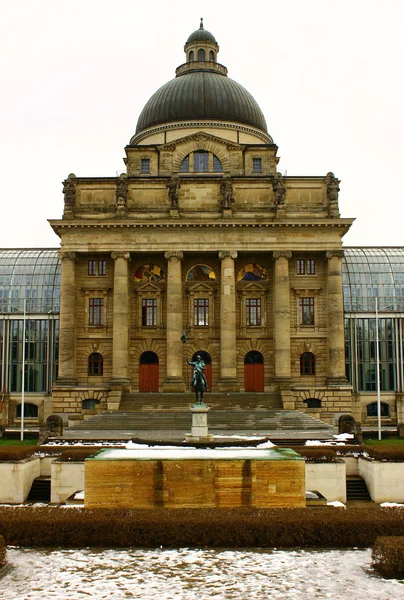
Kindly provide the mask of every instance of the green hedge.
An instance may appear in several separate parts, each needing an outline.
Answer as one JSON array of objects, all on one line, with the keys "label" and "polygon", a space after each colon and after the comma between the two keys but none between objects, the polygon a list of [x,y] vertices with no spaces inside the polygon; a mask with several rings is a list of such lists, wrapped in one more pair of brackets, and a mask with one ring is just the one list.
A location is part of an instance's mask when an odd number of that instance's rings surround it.
[{"label": "green hedge", "polygon": [[0,507],[0,532],[7,544],[27,547],[42,546],[82,547],[89,546],[120,547],[181,547],[185,546],[204,547],[371,547],[378,536],[404,535],[404,511],[392,508],[348,509],[325,508],[307,509],[138,509],[134,510],[43,507]]},{"label": "green hedge", "polygon": [[383,447],[367,445],[364,446],[364,449],[369,456],[375,460],[382,461],[400,462],[404,462],[404,448],[400,446],[384,444]]},{"label": "green hedge", "polygon": [[375,542],[372,553],[372,562],[373,566],[379,573],[385,577],[404,578],[404,537],[394,536],[390,537],[378,537]]}]

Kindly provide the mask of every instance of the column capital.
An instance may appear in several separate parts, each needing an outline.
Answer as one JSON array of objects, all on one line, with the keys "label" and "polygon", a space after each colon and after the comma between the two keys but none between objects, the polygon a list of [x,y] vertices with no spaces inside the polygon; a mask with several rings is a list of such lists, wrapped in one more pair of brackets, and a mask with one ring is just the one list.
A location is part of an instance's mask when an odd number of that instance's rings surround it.
[{"label": "column capital", "polygon": [[343,250],[335,250],[331,251],[327,251],[326,254],[327,259],[330,259],[334,257],[342,259],[344,255],[344,254]]},{"label": "column capital", "polygon": [[236,259],[238,255],[238,252],[234,250],[232,251],[220,251],[218,254],[220,260],[222,260],[226,258],[229,258]]},{"label": "column capital", "polygon": [[180,252],[176,252],[166,251],[164,255],[167,260],[170,261],[174,259],[179,260],[179,261],[183,259],[183,252],[179,251]]},{"label": "column capital", "polygon": [[119,258],[122,258],[128,261],[130,260],[130,254],[129,252],[119,251],[117,252],[112,252],[111,255],[112,259],[115,260]]},{"label": "column capital", "polygon": [[288,250],[289,251],[274,251],[273,254],[274,259],[283,258],[285,258],[290,259],[292,256],[292,252]]},{"label": "column capital", "polygon": [[76,253],[74,252],[66,252],[61,250],[60,252],[59,250],[58,256],[59,260],[69,259],[74,260],[76,259]]}]

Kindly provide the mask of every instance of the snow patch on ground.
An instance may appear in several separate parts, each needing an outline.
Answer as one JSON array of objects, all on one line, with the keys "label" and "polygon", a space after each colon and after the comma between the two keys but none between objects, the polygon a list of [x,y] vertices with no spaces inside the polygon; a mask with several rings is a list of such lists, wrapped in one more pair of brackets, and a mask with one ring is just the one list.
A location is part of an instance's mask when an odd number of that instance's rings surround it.
[{"label": "snow patch on ground", "polygon": [[327,506],[332,506],[338,508],[346,508],[346,505],[343,503],[339,501],[330,501],[332,502],[327,502]]},{"label": "snow patch on ground", "polygon": [[404,508],[404,504],[399,503],[385,502],[380,504],[381,507],[393,507]]},{"label": "snow patch on ground", "polygon": [[238,550],[190,549],[74,549],[26,549],[9,548],[8,553],[9,568],[4,571],[1,584],[8,600],[77,600],[83,598],[98,600],[125,600],[129,598],[147,600],[227,600],[239,599],[270,600],[347,600],[364,597],[368,600],[377,600],[403,597],[403,584],[394,579],[388,581],[371,573],[371,550],[293,550],[249,549]]}]

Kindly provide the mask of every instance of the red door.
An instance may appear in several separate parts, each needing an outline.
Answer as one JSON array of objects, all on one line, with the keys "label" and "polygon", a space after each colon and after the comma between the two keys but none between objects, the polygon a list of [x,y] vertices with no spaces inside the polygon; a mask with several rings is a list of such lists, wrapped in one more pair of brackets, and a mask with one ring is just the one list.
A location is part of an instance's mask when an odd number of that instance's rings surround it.
[{"label": "red door", "polygon": [[264,392],[264,364],[260,363],[246,363],[244,367],[244,387],[246,392]]},{"label": "red door", "polygon": [[140,364],[140,369],[139,374],[140,378],[139,385],[139,392],[159,392],[159,364]]}]

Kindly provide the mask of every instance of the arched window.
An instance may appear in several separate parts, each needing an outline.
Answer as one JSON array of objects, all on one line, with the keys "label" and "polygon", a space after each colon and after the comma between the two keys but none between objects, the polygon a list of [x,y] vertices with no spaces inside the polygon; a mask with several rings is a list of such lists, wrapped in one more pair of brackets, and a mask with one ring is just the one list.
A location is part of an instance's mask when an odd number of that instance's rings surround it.
[{"label": "arched window", "polygon": [[[24,417],[27,418],[37,418],[38,416],[38,406],[31,403],[24,403]],[[21,418],[21,404],[16,405],[16,418]]]},{"label": "arched window", "polygon": [[305,402],[303,403],[307,404],[307,408],[321,408],[321,400],[317,398],[309,398],[303,401]]},{"label": "arched window", "polygon": [[214,62],[215,58],[214,52],[211,50],[210,49],[209,56],[209,60],[212,62]]},{"label": "arched window", "polygon": [[268,280],[268,273],[265,268],[258,264],[254,263],[249,263],[242,268],[239,272],[237,276],[238,281],[249,281]]},{"label": "arched window", "polygon": [[89,355],[88,360],[88,376],[99,376],[103,375],[103,357],[100,353],[96,352]]},{"label": "arched window", "polygon": [[[367,405],[367,416],[370,417],[377,417],[378,415],[377,402],[374,402]],[[382,417],[389,417],[390,415],[390,407],[388,403],[382,402],[380,404],[380,413]]]},{"label": "arched window", "polygon": [[198,61],[205,61],[205,50],[203,49],[199,49],[198,52]]},{"label": "arched window", "polygon": [[189,62],[195,61],[194,60],[194,52],[192,49],[189,53]]},{"label": "arched window", "polygon": [[190,268],[186,276],[186,281],[215,281],[216,277],[214,270],[209,266],[205,264],[197,264]]},{"label": "arched window", "polygon": [[300,375],[315,375],[315,355],[310,352],[304,352],[300,357]]},{"label": "arched window", "polygon": [[157,265],[149,263],[141,266],[136,269],[134,279],[135,283],[143,281],[156,282],[164,281],[165,277],[164,271]]},{"label": "arched window", "polygon": [[218,173],[223,173],[223,168],[220,159],[215,155],[206,151],[197,151],[192,153],[184,158],[180,167],[180,173],[184,173],[193,172],[197,173],[210,172],[213,165],[213,172]]}]

